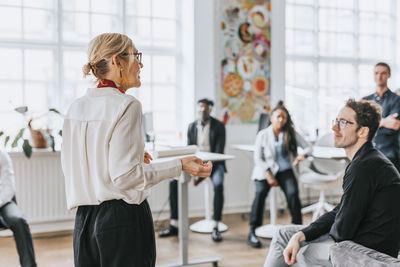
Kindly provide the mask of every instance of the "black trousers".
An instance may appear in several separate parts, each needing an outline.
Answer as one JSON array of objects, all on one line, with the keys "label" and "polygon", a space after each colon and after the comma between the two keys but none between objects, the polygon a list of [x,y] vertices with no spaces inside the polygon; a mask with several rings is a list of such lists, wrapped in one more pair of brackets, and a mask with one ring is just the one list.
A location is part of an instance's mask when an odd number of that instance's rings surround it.
[{"label": "black trousers", "polygon": [[[224,168],[223,163],[215,166],[213,171],[210,177],[213,183],[214,192],[213,209],[214,210],[213,219],[216,221],[221,221],[224,201],[224,189],[223,185],[224,179]],[[171,214],[170,218],[177,220],[178,218],[178,181],[171,178],[169,186],[170,193],[169,197],[170,203],[170,208]]]},{"label": "black trousers", "polygon": [[[278,184],[284,192],[287,200],[289,209],[292,217],[292,224],[302,224],[301,204],[299,199],[299,195],[298,184],[296,179],[292,170],[291,169],[286,171],[280,172],[277,173],[276,177]],[[255,186],[256,188],[255,197],[253,201],[250,216],[250,228],[255,229],[263,224],[263,218],[265,202],[267,196],[270,189],[270,187],[266,180],[255,180]]]},{"label": "black trousers", "polygon": [[138,205],[128,204],[122,200],[112,200],[103,202],[99,205],[85,206],[79,206],[76,215],[73,242],[75,267],[155,267],[156,253],[155,239],[152,215],[147,200]]},{"label": "black trousers", "polygon": [[24,218],[21,210],[14,201],[10,201],[2,207],[0,209],[0,222],[5,226],[10,229],[13,233],[17,249],[19,255],[20,263],[22,267],[34,267],[36,266],[34,250],[32,238],[29,226]]}]

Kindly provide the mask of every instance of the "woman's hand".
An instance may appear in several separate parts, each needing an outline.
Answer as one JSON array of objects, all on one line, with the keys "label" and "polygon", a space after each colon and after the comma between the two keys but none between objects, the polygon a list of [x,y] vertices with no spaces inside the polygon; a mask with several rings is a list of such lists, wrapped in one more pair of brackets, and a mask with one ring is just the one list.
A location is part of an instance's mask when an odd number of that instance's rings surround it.
[{"label": "woman's hand", "polygon": [[149,153],[148,152],[144,152],[144,163],[146,164],[150,164],[151,160],[153,160],[153,159]]},{"label": "woman's hand", "polygon": [[276,179],[268,169],[266,172],[266,179],[268,184],[272,187],[278,186],[278,183]]},{"label": "woman's hand", "polygon": [[205,165],[201,159],[194,156],[190,156],[192,157],[186,157],[181,159],[182,166],[182,170],[194,176],[197,176],[203,178],[210,176],[212,169],[212,161],[208,161]]},{"label": "woman's hand", "polygon": [[298,155],[293,162],[293,166],[295,166],[300,162],[304,160],[307,156],[306,154],[301,154],[303,155]]}]

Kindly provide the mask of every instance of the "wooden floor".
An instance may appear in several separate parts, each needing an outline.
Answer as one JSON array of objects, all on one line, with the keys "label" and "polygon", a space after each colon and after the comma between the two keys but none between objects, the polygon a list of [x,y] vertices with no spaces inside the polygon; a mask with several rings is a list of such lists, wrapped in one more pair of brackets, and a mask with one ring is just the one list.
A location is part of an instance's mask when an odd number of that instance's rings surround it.
[{"label": "wooden floor", "polygon": [[[189,232],[189,259],[197,259],[207,257],[221,257],[222,259],[217,266],[234,267],[258,267],[263,266],[264,261],[267,253],[270,239],[262,239],[263,246],[260,250],[252,248],[247,245],[248,223],[248,215],[244,216],[240,214],[233,214],[231,215],[224,215],[223,221],[229,226],[229,230],[223,234],[224,241],[220,243],[212,242],[210,234],[201,234]],[[72,237],[72,232],[63,232],[44,235],[34,236],[34,242],[36,258],[39,267],[69,267],[73,266]],[[157,264],[164,264],[173,262],[177,260],[179,256],[179,245],[177,237],[157,239]],[[18,256],[13,238],[11,237],[0,237],[0,267],[19,267]],[[290,216],[287,211],[283,214],[279,214],[278,219],[279,224],[290,224]],[[156,231],[163,226],[161,224],[167,225],[167,222],[155,222]],[[304,216],[304,223],[307,224],[311,221],[311,216]],[[212,266],[210,263],[196,266]],[[199,219],[194,219],[190,221],[195,221]]]}]

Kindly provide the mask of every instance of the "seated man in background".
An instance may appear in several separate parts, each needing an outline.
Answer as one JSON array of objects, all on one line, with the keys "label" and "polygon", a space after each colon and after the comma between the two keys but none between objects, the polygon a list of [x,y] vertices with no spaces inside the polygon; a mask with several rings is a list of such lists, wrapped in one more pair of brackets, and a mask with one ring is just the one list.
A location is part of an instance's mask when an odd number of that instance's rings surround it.
[{"label": "seated man in background", "polygon": [[281,228],[273,239],[264,267],[269,266],[274,267],[291,265],[297,262],[299,266],[332,266],[329,260],[329,249],[334,243],[349,240],[394,257],[398,256],[400,241],[400,175],[392,162],[373,146],[372,141],[379,126],[382,112],[378,104],[368,100],[355,101],[350,98],[333,123],[332,129],[334,133],[334,146],[340,148],[344,148],[347,156],[351,161],[345,171],[343,182],[343,194],[339,204],[330,212],[325,214],[307,227],[301,226],[290,226]]},{"label": "seated man in background", "polygon": [[[187,139],[188,145],[197,145],[200,151],[219,153],[223,154],[225,145],[225,125],[221,122],[210,115],[213,104],[213,101],[205,98],[198,100],[198,119],[190,124],[188,128]],[[214,211],[213,220],[216,222],[212,232],[212,239],[216,242],[222,241],[222,237],[218,229],[218,225],[221,220],[224,199],[223,190],[224,173],[226,172],[226,168],[224,161],[214,162],[212,172],[210,177],[213,183],[214,191],[214,196],[213,207]],[[170,225],[166,230],[159,232],[159,237],[177,236],[178,232],[178,197],[177,180],[173,179],[170,182],[170,202],[171,218]],[[197,183],[195,179],[195,186]]]},{"label": "seated man in background", "polygon": [[8,154],[4,151],[0,149],[0,223],[11,230],[13,233],[20,260],[21,267],[31,267],[36,266],[33,244],[32,238],[29,227],[21,211],[15,202],[15,182],[14,173],[11,160]]}]

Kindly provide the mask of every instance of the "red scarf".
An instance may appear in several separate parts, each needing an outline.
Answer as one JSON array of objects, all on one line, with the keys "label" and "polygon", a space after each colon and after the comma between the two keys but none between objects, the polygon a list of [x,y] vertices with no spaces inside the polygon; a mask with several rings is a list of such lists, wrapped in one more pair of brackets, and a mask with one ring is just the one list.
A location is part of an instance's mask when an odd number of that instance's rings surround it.
[{"label": "red scarf", "polygon": [[115,82],[114,82],[110,80],[104,79],[100,79],[98,84],[97,87],[97,88],[108,87],[112,87],[118,89],[121,93],[125,94],[125,90],[123,88],[119,87],[116,86]]}]

